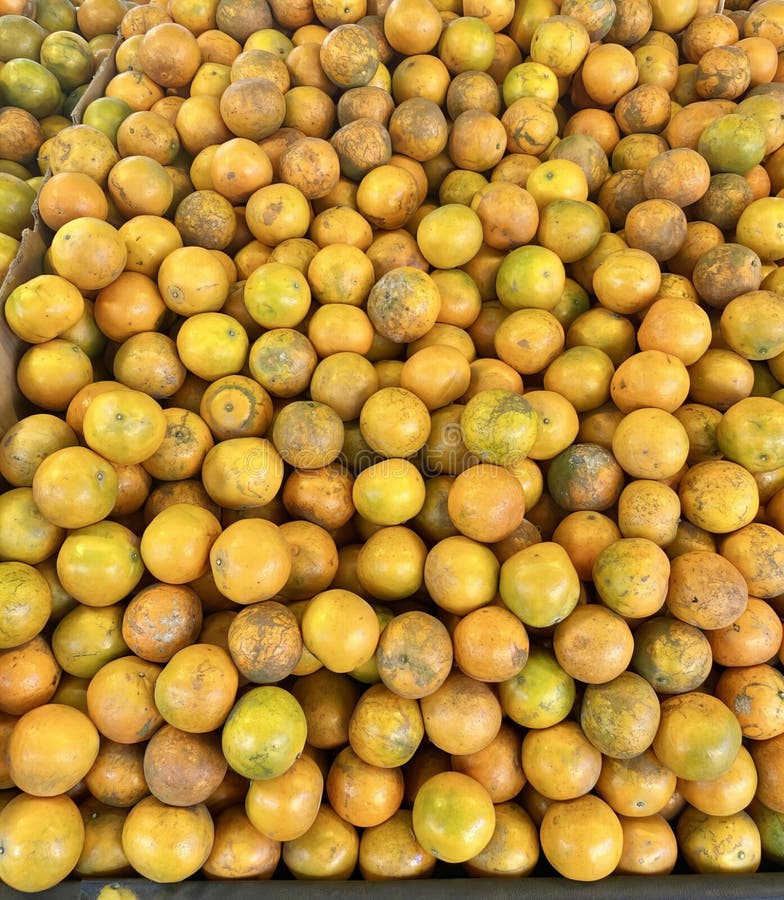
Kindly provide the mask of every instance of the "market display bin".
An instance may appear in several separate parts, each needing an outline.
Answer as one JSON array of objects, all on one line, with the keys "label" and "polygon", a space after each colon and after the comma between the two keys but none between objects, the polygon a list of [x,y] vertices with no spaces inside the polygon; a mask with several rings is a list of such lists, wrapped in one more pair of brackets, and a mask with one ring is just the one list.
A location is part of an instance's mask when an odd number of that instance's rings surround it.
[{"label": "market display bin", "polygon": [[[466,878],[460,866],[439,865],[433,878],[411,882],[365,882],[357,878],[340,882],[306,882],[294,880],[281,864],[273,881],[209,882],[196,876],[178,884],[162,885],[139,878],[105,879],[80,879],[75,876],[37,895],[50,900],[246,900],[263,897],[321,900],[342,898],[362,900],[395,900],[407,894],[429,900],[461,896],[466,900],[536,897],[542,900],[561,898],[607,898],[611,900],[633,897],[643,900],[665,898],[736,900],[764,898],[784,898],[784,872],[766,871],[765,862],[755,875],[699,875],[690,873],[680,861],[673,874],[664,877],[612,876],[597,882],[576,882],[557,876],[542,858],[533,874],[525,878],[507,879]],[[30,409],[16,387],[15,368],[23,349],[0,315],[0,436]],[[37,227],[24,233],[19,254],[0,288],[0,312],[8,294],[18,285],[41,272],[45,249],[51,235],[36,215]],[[71,116],[75,124],[81,122],[83,111],[92,99],[102,96],[107,83],[116,70],[114,60],[119,39]],[[0,900],[30,896],[0,884]],[[0,478],[0,491],[8,488]]]},{"label": "market display bin", "polygon": [[[261,881],[219,882],[194,879],[171,885],[163,885],[136,878],[121,879],[67,880],[38,895],[49,900],[217,900],[228,897],[232,900],[250,900],[261,897],[321,900],[344,898],[362,900],[393,900],[408,895],[430,900],[440,900],[460,896],[466,900],[536,897],[540,900],[555,900],[559,898],[603,898],[622,900],[635,896],[641,900],[665,898],[735,900],[784,897],[784,873],[761,870],[753,875],[700,875],[688,873],[682,865],[666,877],[612,876],[598,882],[575,882],[556,876],[543,859],[531,877],[508,880],[463,878],[460,866],[442,866],[437,869],[435,877],[410,883],[350,881],[340,882],[304,882],[292,880],[281,865],[278,873],[281,880]],[[23,348],[0,314],[0,435],[30,410],[16,387],[15,367]],[[15,286],[40,273],[46,244],[44,232],[39,227],[24,234],[20,251],[0,289],[0,311],[7,296]],[[30,896],[0,885],[0,900]]]}]

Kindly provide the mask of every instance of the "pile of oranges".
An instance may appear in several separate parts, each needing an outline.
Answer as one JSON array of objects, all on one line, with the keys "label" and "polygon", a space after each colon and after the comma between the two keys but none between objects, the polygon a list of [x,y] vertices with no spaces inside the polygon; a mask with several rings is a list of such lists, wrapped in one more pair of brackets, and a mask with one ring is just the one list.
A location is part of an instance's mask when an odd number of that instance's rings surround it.
[{"label": "pile of oranges", "polygon": [[23,232],[34,227],[34,202],[47,171],[46,165],[39,166],[38,155],[43,142],[77,118],[79,105],[99,68],[117,42],[116,31],[125,9],[119,6],[114,17],[108,15],[104,0],[86,0],[77,7],[68,0],[1,0],[0,5],[0,280],[5,278],[12,263],[20,251],[20,243]]},{"label": "pile of oranges", "polygon": [[0,440],[0,883],[40,892],[67,878],[370,879],[557,874],[575,880],[682,871],[747,874],[784,865],[784,276],[784,0],[718,4],[711,0],[171,0],[90,0],[92,16],[120,31],[114,72],[79,124],[63,123],[39,148],[38,232],[48,238],[40,273],[7,288],[4,323],[16,348],[17,415]]}]

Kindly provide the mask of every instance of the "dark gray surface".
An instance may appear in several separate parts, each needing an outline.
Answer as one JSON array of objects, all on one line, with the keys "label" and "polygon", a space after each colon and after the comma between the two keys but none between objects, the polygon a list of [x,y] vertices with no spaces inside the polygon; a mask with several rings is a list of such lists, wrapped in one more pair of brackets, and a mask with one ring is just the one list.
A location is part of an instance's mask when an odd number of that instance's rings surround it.
[{"label": "dark gray surface", "polygon": [[263,881],[221,882],[190,881],[172,885],[160,885],[137,879],[71,881],[35,895],[22,893],[0,886],[0,900],[8,900],[34,896],[51,900],[96,900],[102,887],[110,884],[130,888],[139,900],[250,900],[268,898],[299,898],[303,900],[397,900],[402,897],[421,898],[428,900],[459,897],[465,900],[506,900],[510,898],[535,897],[539,900],[555,900],[559,898],[577,898],[655,900],[678,898],[701,900],[757,900],[761,898],[784,898],[784,873],[765,873],[747,876],[671,875],[664,878],[621,876],[590,883],[571,882],[564,879],[535,877],[511,880],[483,879],[435,879],[422,881],[375,883],[360,881],[336,882]]}]

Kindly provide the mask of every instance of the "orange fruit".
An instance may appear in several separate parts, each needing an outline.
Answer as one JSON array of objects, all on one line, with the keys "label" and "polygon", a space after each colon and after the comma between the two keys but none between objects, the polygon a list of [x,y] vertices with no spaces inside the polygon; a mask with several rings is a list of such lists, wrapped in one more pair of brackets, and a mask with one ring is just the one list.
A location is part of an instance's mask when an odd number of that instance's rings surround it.
[{"label": "orange fruit", "polygon": [[401,697],[381,683],[371,686],[358,700],[348,723],[348,738],[354,752],[366,763],[383,768],[393,768],[404,765],[413,757],[424,736],[424,726],[418,704],[414,699]]},{"label": "orange fruit", "polygon": [[641,623],[635,630],[631,669],[644,677],[660,695],[681,693],[702,687],[710,673],[711,661],[710,645],[704,633],[693,625],[668,616],[655,616]]},{"label": "orange fruit", "polygon": [[182,239],[173,223],[165,218],[153,216],[134,216],[123,223],[118,230],[125,243],[127,256],[125,270],[142,273],[152,278],[156,277],[160,264],[170,251],[182,246]]},{"label": "orange fruit", "polygon": [[214,734],[193,734],[166,724],[156,731],[146,744],[143,762],[143,771],[150,793],[159,800],[171,806],[189,807],[208,800],[221,784],[226,774],[227,764],[221,752],[218,736]]},{"label": "orange fruit", "polygon": [[534,869],[539,859],[540,852],[537,829],[531,817],[522,806],[512,800],[495,805],[496,826],[492,837],[483,850],[464,864],[467,872],[474,876],[481,875],[493,877],[498,875],[509,877],[529,875]]},{"label": "orange fruit", "polygon": [[[334,673],[319,663],[319,667],[302,674],[292,686],[292,692],[302,707],[308,723],[308,745],[315,750],[328,750],[342,747],[348,740],[348,727],[350,716],[359,696],[359,689],[347,674]],[[291,608],[299,619],[308,601],[294,603]],[[305,649],[304,654],[311,653]]]},{"label": "orange fruit", "polygon": [[393,0],[388,6],[384,19],[384,34],[386,39],[395,50],[407,56],[422,53],[427,53],[435,48],[441,34],[442,22],[436,6],[428,0]]},{"label": "orange fruit", "polygon": [[479,463],[458,474],[450,488],[447,500],[448,512],[455,526],[461,533],[474,540],[489,543],[495,543],[507,537],[519,526],[525,511],[525,500],[522,486],[516,477],[505,469],[490,463]]},{"label": "orange fruit", "polygon": [[62,670],[49,645],[42,635],[38,635],[29,641],[0,653],[0,684],[3,689],[0,712],[19,716],[34,708],[52,700],[61,678]]},{"label": "orange fruit", "polygon": [[349,672],[368,660],[376,650],[379,634],[378,620],[371,606],[357,594],[344,589],[331,589],[320,593],[311,598],[304,610],[301,625],[304,644],[332,672]]},{"label": "orange fruit", "polygon": [[320,768],[311,755],[303,754],[282,774],[269,778],[251,780],[245,799],[245,809],[250,822],[268,839],[278,841],[290,841],[302,836],[315,821],[321,801],[324,779]]},{"label": "orange fruit", "polygon": [[527,781],[543,796],[550,800],[567,800],[586,794],[596,782],[600,774],[602,756],[598,749],[589,741],[577,722],[566,720],[541,729],[530,730],[525,736],[522,743],[522,765]]},{"label": "orange fruit", "polygon": [[355,478],[351,490],[352,501],[356,510],[363,518],[376,525],[399,525],[417,515],[423,506],[425,499],[425,481],[411,461],[397,457],[392,457],[367,467]]},{"label": "orange fruit", "polygon": [[404,783],[402,771],[397,767],[378,767],[362,760],[350,745],[341,749],[334,758],[328,770],[325,782],[326,795],[331,807],[346,821],[357,827],[371,827],[385,821],[399,808],[404,796]]},{"label": "orange fruit", "polygon": [[288,770],[302,752],[305,743],[307,727],[305,716],[300,705],[291,693],[275,685],[266,685],[251,688],[236,701],[224,724],[221,737],[223,752],[230,766],[240,774],[248,778],[262,780],[279,776]]},{"label": "orange fruit", "polygon": [[545,811],[540,827],[540,840],[543,853],[559,874],[578,881],[596,881],[612,873],[620,861],[623,847],[623,831],[617,815],[607,803],[593,794],[586,794],[580,797],[552,803]]},{"label": "orange fruit", "polygon": [[420,699],[425,732],[431,743],[451,754],[458,755],[477,752],[485,748],[497,735],[501,725],[502,711],[499,702],[489,685],[474,679],[457,670],[453,670],[436,690]]},{"label": "orange fruit", "polygon": [[84,877],[120,874],[128,870],[128,863],[121,846],[121,831],[127,811],[114,808],[92,797],[89,797],[78,805],[84,823],[85,833],[83,848],[74,870],[78,874]]},{"label": "orange fruit", "polygon": [[466,861],[481,852],[491,839],[495,828],[495,813],[490,795],[477,781],[459,772],[444,772],[432,776],[421,785],[415,797],[412,812],[412,823],[415,836],[422,846],[438,859],[453,863]]},{"label": "orange fruit", "polygon": [[379,637],[376,655],[380,679],[391,690],[400,696],[412,699],[418,699],[432,693],[443,683],[450,671],[453,660],[453,646],[447,630],[440,620],[426,612],[413,610],[398,614],[385,626]]},{"label": "orange fruit", "polygon": [[678,849],[677,842],[672,827],[660,813],[648,816],[640,817],[619,816],[623,832],[623,853],[616,869],[617,874],[670,874],[676,865]]},{"label": "orange fruit", "polygon": [[202,481],[211,498],[225,508],[234,509],[263,506],[273,499],[281,485],[283,478],[283,461],[271,441],[260,437],[238,437],[220,441],[206,453],[202,468]]},{"label": "orange fruit", "polygon": [[[122,636],[129,649],[139,657],[164,664],[181,648],[195,642],[201,629],[203,616],[200,598],[196,592],[186,585],[172,585],[156,582],[146,586],[132,596],[122,614]],[[162,621],[174,621],[176,625],[164,628]]]},{"label": "orange fruit", "polygon": [[108,174],[107,191],[118,212],[126,220],[137,215],[148,215],[163,216],[170,206],[174,197],[174,185],[170,176],[162,164],[151,158],[140,155],[130,155],[118,160]]},{"label": "orange fruit", "polygon": [[619,816],[644,818],[663,811],[676,790],[677,784],[676,776],[659,761],[650,747],[639,755],[624,759],[607,756],[603,756],[601,772],[594,791],[610,805]]},{"label": "orange fruit", "polygon": [[42,629],[48,620],[52,610],[52,593],[47,580],[38,570],[24,562],[14,561],[2,561],[0,567],[0,648],[4,650],[21,645],[34,638]]},{"label": "orange fruit", "polygon": [[435,324],[440,307],[440,298],[436,285],[427,273],[411,266],[396,267],[382,275],[370,290],[367,301],[367,312],[377,331],[396,343],[409,343],[423,337]]},{"label": "orange fruit", "polygon": [[86,447],[66,447],[52,453],[39,465],[33,477],[32,493],[34,501],[43,516],[54,525],[65,528],[78,528],[98,522],[110,513],[117,498],[118,476],[111,464],[98,454]]},{"label": "orange fruit", "polygon": [[339,816],[327,802],[322,802],[312,826],[301,836],[285,843],[282,849],[282,859],[288,870],[298,879],[334,881],[343,881],[349,878],[356,867],[359,849],[359,835],[356,827]]},{"label": "orange fruit", "polygon": [[[634,639],[630,628],[621,616],[600,604],[579,604],[567,617],[557,624],[553,633],[553,650],[559,663],[569,675],[587,684],[608,682],[622,674],[631,661],[634,648]],[[602,646],[602,653],[595,653],[584,648],[584,639],[589,633],[592,637],[591,646]]]},{"label": "orange fruit", "polygon": [[163,721],[154,704],[153,695],[156,680],[161,670],[161,666],[127,655],[108,661],[91,679],[87,692],[87,712],[103,737],[123,743],[139,743],[150,737]]},{"label": "orange fruit", "polygon": [[344,429],[342,421],[336,412],[325,404],[308,401],[295,401],[286,405],[275,418],[272,435],[272,440],[284,461],[298,468],[318,468],[332,463],[338,457],[343,445]]},{"label": "orange fruit", "polygon": [[65,672],[77,678],[90,678],[106,662],[127,654],[128,648],[117,629],[122,622],[122,609],[117,603],[104,607],[90,607],[79,604],[65,614],[60,620],[52,635],[51,644],[54,656]]},{"label": "orange fruit", "polygon": [[0,877],[10,888],[27,892],[43,891],[53,887],[65,878],[74,868],[82,851],[85,829],[76,803],[65,794],[49,797],[36,797],[20,792],[0,810],[0,844],[5,848],[0,863]]},{"label": "orange fruit", "polygon": [[725,412],[716,429],[716,438],[720,449],[726,458],[739,464],[752,473],[769,471],[779,468],[779,450],[774,435],[777,429],[776,422],[779,411],[776,399],[765,397],[747,397],[731,405]]},{"label": "orange fruit", "polygon": [[82,423],[83,435],[87,445],[105,458],[116,464],[128,465],[142,462],[157,450],[165,435],[166,425],[164,413],[157,401],[142,391],[106,391],[94,398],[87,409]]},{"label": "orange fruit", "polygon": [[[659,701],[654,690],[647,680],[633,672],[626,671],[607,682],[586,687],[580,709],[580,725],[588,740],[605,755],[614,757],[631,758],[643,752],[651,745],[660,721]],[[617,715],[615,711],[618,696],[622,698],[630,717],[624,721],[624,715]]]},{"label": "orange fruit", "polygon": [[234,317],[221,312],[204,312],[188,317],[178,331],[176,340],[177,350],[181,360],[188,370],[199,377],[211,382],[228,375],[239,373],[246,362],[249,344],[247,333],[242,324]]},{"label": "orange fruit", "polygon": [[0,538],[0,556],[3,561],[17,561],[35,565],[39,564],[56,552],[65,537],[65,529],[55,525],[43,516],[34,499],[32,487],[19,487],[7,491],[0,496],[0,522],[9,524],[13,523],[13,527],[7,527]]},{"label": "orange fruit", "polygon": [[532,545],[515,553],[503,563],[500,570],[499,593],[504,604],[521,619],[526,626],[545,627],[556,624],[567,616],[575,607],[579,599],[579,579],[572,563],[563,547],[551,540]]},{"label": "orange fruit", "polygon": [[530,403],[516,392],[505,389],[486,389],[474,395],[467,403],[460,419],[460,426],[466,447],[484,461],[501,465],[510,465],[525,457],[535,442],[538,426],[538,416]]},{"label": "orange fruit", "polygon": [[9,771],[17,787],[29,795],[50,797],[70,791],[87,773],[97,757],[99,742],[98,731],[86,715],[75,708],[57,703],[50,703],[39,706],[20,717],[13,730],[7,748]]},{"label": "orange fruit", "polygon": [[133,868],[143,876],[157,883],[179,882],[198,871],[208,858],[214,838],[214,823],[204,803],[186,807],[169,806],[151,795],[138,802],[131,810],[125,820],[122,832],[122,847]]},{"label": "orange fruit", "polygon": [[691,806],[687,806],[679,817],[676,827],[676,834],[681,852],[688,866],[695,872],[750,873],[756,872],[761,862],[761,841],[759,831],[752,817],[744,810],[728,816],[710,816]]},{"label": "orange fruit", "polygon": [[231,878],[235,877],[264,879],[273,877],[280,859],[281,847],[279,842],[265,837],[253,826],[241,805],[235,804],[213,814],[215,833],[212,848],[202,870],[208,878]]},{"label": "orange fruit", "polygon": [[236,603],[247,604],[260,602],[272,598],[285,586],[291,571],[291,549],[275,523],[259,518],[247,518],[232,522],[215,537],[209,548],[209,566],[217,588],[223,595]]},{"label": "orange fruit", "polygon": [[293,840],[305,833],[315,820],[321,799],[324,780],[320,769],[311,756],[303,755],[298,759],[283,773],[272,778],[252,780],[245,800],[245,808],[249,819],[263,835],[271,840]]},{"label": "orange fruit", "polygon": [[721,674],[715,688],[715,693],[736,715],[744,736],[756,740],[764,740],[775,737],[783,731],[780,698],[782,689],[780,672],[768,663],[762,663],[747,667],[737,666]]},{"label": "orange fruit", "polygon": [[387,602],[411,596],[422,586],[427,551],[424,543],[414,530],[400,525],[380,529],[369,536],[360,549],[357,558],[356,575],[363,589],[377,599]]},{"label": "orange fruit", "polygon": [[353,477],[342,467],[335,462],[320,469],[312,470],[294,470],[285,481],[281,498],[286,511],[294,518],[304,518],[328,530],[339,528],[345,525],[354,513],[355,509],[352,498]]},{"label": "orange fruit", "polygon": [[721,777],[732,765],[738,754],[742,737],[741,728],[733,713],[717,698],[701,692],[691,691],[663,700],[661,704],[661,722],[652,746],[660,761],[679,777],[692,781],[709,780]]},{"label": "orange fruit", "polygon": [[[56,337],[78,322],[84,312],[84,301],[79,290],[72,283],[58,275],[43,274],[34,277],[17,286],[8,296],[4,308],[5,320],[16,336],[28,343],[42,343]],[[47,312],[46,316],[42,316],[41,305],[43,296],[46,296]]]},{"label": "orange fruit", "polygon": [[76,218],[60,226],[53,237],[50,249],[50,260],[55,273],[67,279],[82,291],[98,290],[110,284],[124,269],[127,259],[127,253],[125,245],[116,228],[107,222],[94,217],[87,216]]},{"label": "orange fruit", "polygon": [[268,394],[256,380],[244,375],[229,375],[214,380],[205,390],[200,400],[199,411],[202,418],[207,424],[216,440],[222,440],[233,437],[252,436],[261,436],[266,430],[272,418],[272,403]]},{"label": "orange fruit", "polygon": [[246,307],[252,318],[266,329],[281,328],[293,328],[303,320],[310,306],[311,292],[307,281],[300,271],[287,264],[275,262],[268,262],[258,267],[245,282],[244,299]]},{"label": "orange fruit", "polygon": [[545,728],[565,718],[572,709],[576,691],[574,679],[561,667],[553,652],[533,643],[529,650],[528,659],[522,669],[515,675],[501,682],[498,688],[499,698],[505,714],[517,724],[532,728]]},{"label": "orange fruit", "polygon": [[564,329],[560,322],[549,310],[536,307],[528,307],[515,310],[502,320],[496,331],[493,342],[495,352],[499,358],[523,375],[532,375],[542,371],[559,355],[564,346]]},{"label": "orange fruit", "polygon": [[759,491],[751,473],[735,462],[721,459],[699,462],[687,470],[680,482],[678,489],[684,517],[696,525],[714,533],[724,534],[738,529],[750,523],[756,516],[759,506]]},{"label": "orange fruit", "polygon": [[[235,700],[239,677],[228,651],[214,644],[195,643],[178,650],[162,669],[154,687],[155,704],[165,721],[181,729],[198,733],[213,731],[221,726],[232,707]],[[202,673],[200,678],[194,678],[196,672]]]},{"label": "orange fruit", "polygon": [[157,282],[159,290],[166,306],[174,312],[185,316],[200,312],[219,311],[227,299],[229,291],[229,279],[225,269],[218,257],[206,248],[198,246],[172,247],[160,262],[157,274]]},{"label": "orange fruit", "polygon": [[[384,456],[406,458],[411,456],[424,445],[430,430],[430,415],[424,402],[413,392],[402,387],[386,387],[377,391],[368,398],[363,405],[359,417],[360,430],[364,439],[372,449]],[[394,427],[390,427],[390,415],[394,416]]]},{"label": "orange fruit", "polygon": [[329,533],[319,525],[305,520],[296,520],[283,523],[280,527],[286,542],[291,546],[292,571],[280,595],[288,600],[306,599],[331,585],[339,565],[337,548],[335,542]]},{"label": "orange fruit", "polygon": [[476,779],[487,789],[496,805],[517,796],[526,783],[526,778],[522,764],[522,733],[515,725],[503,722],[495,738],[483,749],[469,754],[451,755],[452,768]]},{"label": "orange fruit", "polygon": [[30,487],[35,470],[42,459],[50,453],[64,446],[74,446],[78,441],[75,431],[68,422],[52,414],[46,413],[36,413],[22,417],[5,431],[0,448],[0,473],[13,487]]},{"label": "orange fruit", "polygon": [[91,359],[76,343],[63,337],[59,337],[29,346],[19,359],[16,371],[16,381],[20,391],[31,403],[45,410],[56,411],[65,410],[77,392],[92,380],[94,369]]},{"label": "orange fruit", "polygon": [[210,549],[221,531],[220,524],[216,518],[209,510],[191,503],[176,503],[159,512],[147,525],[141,535],[140,552],[145,565],[152,575],[159,580],[173,584],[183,584],[201,576],[208,570]]},{"label": "orange fruit", "polygon": [[751,755],[745,746],[741,746],[735,761],[725,774],[716,779],[705,781],[688,781],[681,778],[678,783],[678,790],[689,804],[706,814],[719,816],[732,815],[749,806],[753,799],[758,781],[756,770]]},{"label": "orange fruit", "polygon": [[363,878],[367,881],[381,881],[400,879],[428,877],[432,872],[436,863],[436,859],[419,844],[413,832],[411,810],[401,808],[382,824],[363,829],[360,839],[358,865]]},{"label": "orange fruit", "polygon": [[460,619],[453,632],[453,640],[456,664],[467,674],[482,681],[499,682],[515,676],[524,666],[528,658],[529,640],[522,622],[502,607],[489,605],[472,611]]},{"label": "orange fruit", "polygon": [[[106,606],[120,601],[134,589],[145,572],[140,553],[139,538],[131,530],[118,522],[107,520],[71,530],[59,548],[57,555],[57,575],[63,588],[82,603],[92,606]],[[102,583],[102,579],[107,579],[110,584]]]},{"label": "orange fruit", "polygon": [[735,665],[744,666],[760,664],[772,658],[782,643],[778,632],[782,623],[769,603],[755,596],[749,596],[746,608],[731,624],[722,628],[709,630],[706,635],[710,645],[713,659],[721,665]]},{"label": "orange fruit", "polygon": [[297,619],[288,608],[275,601],[268,600],[245,606],[233,619],[228,629],[227,646],[234,662],[243,677],[256,684],[276,683],[287,677],[297,665],[302,653],[302,639]]}]

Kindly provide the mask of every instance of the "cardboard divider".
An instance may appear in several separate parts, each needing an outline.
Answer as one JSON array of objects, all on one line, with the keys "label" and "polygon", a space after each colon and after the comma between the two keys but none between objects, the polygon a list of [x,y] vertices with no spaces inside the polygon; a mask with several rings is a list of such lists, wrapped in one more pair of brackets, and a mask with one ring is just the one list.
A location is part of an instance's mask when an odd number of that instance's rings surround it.
[{"label": "cardboard divider", "polygon": [[[0,435],[10,427],[22,416],[30,412],[30,405],[18,389],[15,373],[18,361],[25,349],[25,344],[10,330],[3,313],[0,317],[0,384],[4,385],[0,398]],[[41,273],[46,244],[40,223],[33,229],[26,229],[23,234],[19,250],[0,288],[0,313],[2,313],[8,296],[17,286]]]},{"label": "cardboard divider", "polygon": [[[4,387],[0,400],[0,435],[4,432],[22,416],[30,412],[30,406],[18,389],[15,376],[16,365],[24,350],[23,344],[9,328],[4,316],[0,314],[0,382]],[[0,286],[0,313],[3,308],[8,295],[19,285],[42,272],[44,255],[51,238],[51,230],[40,220],[37,197],[33,204],[34,228],[24,230],[17,254]],[[73,124],[81,124],[85,108],[94,100],[104,96],[106,86],[116,72],[116,52],[123,39],[118,35],[111,50],[98,67],[87,89],[71,114]],[[34,4],[29,3],[25,14],[30,15]],[[44,172],[44,182],[51,177],[51,171]]]},{"label": "cardboard divider", "polygon": [[107,85],[116,72],[116,56],[117,50],[122,41],[122,37],[118,34],[117,39],[108,54],[100,64],[93,76],[87,89],[72,111],[71,118],[74,124],[81,124],[85,108],[94,100],[103,96]]}]

